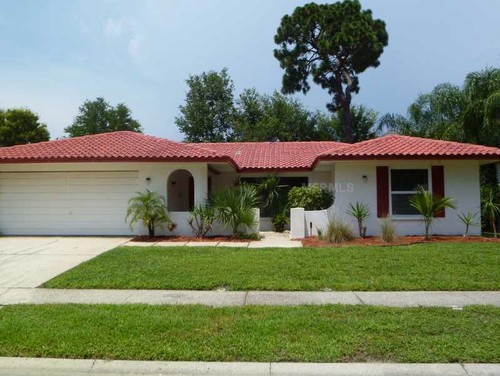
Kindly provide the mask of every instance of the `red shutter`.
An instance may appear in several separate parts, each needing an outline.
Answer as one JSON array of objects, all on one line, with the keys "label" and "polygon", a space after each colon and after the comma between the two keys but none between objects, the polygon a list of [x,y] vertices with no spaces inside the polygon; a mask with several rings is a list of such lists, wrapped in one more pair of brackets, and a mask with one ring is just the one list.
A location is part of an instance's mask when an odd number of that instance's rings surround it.
[{"label": "red shutter", "polygon": [[[445,196],[444,185],[444,167],[442,166],[432,166],[431,172],[432,178],[432,191],[433,195],[435,195],[441,197],[441,198]],[[443,210],[436,215],[436,217],[445,217],[445,211]]]},{"label": "red shutter", "polygon": [[377,166],[376,169],[377,196],[377,217],[381,218],[385,217],[389,215],[389,168],[386,166]]}]

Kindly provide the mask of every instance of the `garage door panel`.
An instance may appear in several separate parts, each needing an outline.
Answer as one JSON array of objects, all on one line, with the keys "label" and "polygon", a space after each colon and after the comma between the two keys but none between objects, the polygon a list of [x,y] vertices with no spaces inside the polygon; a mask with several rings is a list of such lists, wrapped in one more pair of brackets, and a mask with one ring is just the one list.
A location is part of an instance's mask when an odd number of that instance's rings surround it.
[{"label": "garage door panel", "polygon": [[109,193],[126,193],[130,195],[130,192],[137,186],[129,185],[125,186],[115,185],[107,185],[88,185],[84,186],[80,185],[76,186],[68,186],[68,194],[83,193],[100,193],[104,192]]},{"label": "garage door panel", "polygon": [[12,185],[8,186],[2,186],[0,189],[1,194],[18,193],[27,193],[31,194],[44,193],[67,193],[67,187],[63,185],[53,185],[55,186],[43,185],[40,186],[36,185]]},{"label": "garage door panel", "polygon": [[129,199],[138,191],[138,171],[115,171],[99,172],[65,172],[0,174],[0,231],[5,234],[34,235],[130,235],[132,232],[125,221],[125,217]]}]

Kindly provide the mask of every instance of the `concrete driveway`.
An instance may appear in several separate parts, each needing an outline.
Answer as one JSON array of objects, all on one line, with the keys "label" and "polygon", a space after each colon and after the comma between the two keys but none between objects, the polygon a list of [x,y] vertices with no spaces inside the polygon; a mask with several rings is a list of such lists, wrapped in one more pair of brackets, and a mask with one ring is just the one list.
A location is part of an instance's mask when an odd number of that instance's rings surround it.
[{"label": "concrete driveway", "polygon": [[0,289],[13,288],[32,288],[37,286],[69,269],[102,253],[118,246],[129,240],[128,238],[84,237],[0,237]]}]

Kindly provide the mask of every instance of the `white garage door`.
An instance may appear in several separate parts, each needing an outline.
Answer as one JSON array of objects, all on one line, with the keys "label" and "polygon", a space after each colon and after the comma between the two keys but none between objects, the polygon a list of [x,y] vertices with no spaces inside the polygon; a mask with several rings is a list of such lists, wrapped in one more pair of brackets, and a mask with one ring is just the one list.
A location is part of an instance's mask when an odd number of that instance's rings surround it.
[{"label": "white garage door", "polygon": [[90,172],[30,172],[0,173],[0,232],[5,235],[128,235],[132,233],[125,219],[128,201],[138,189],[138,171],[122,171]]}]

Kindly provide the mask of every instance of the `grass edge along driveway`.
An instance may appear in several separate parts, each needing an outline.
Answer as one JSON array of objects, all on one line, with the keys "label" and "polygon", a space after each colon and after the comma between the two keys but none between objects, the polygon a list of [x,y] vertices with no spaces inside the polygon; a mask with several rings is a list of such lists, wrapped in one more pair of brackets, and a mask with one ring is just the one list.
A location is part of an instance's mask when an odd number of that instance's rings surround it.
[{"label": "grass edge along driveway", "polygon": [[497,336],[500,329],[500,308],[483,306],[467,307],[460,311],[447,308],[396,308],[331,305],[327,306],[214,308],[198,306],[96,305],[18,305],[4,307],[0,312],[0,356],[157,360],[214,361],[364,362],[369,361],[394,362],[486,362],[491,363],[500,362],[500,344]]},{"label": "grass edge along driveway", "polygon": [[211,290],[223,287],[229,290],[267,290],[300,291],[336,290],[345,291],[413,291],[417,290],[438,291],[500,290],[500,251],[495,243],[429,243],[408,246],[376,247],[294,248],[290,249],[280,248],[259,249],[199,247],[195,248],[179,247],[119,247],[98,256],[46,282],[42,287],[55,288],[122,289],[162,289]]}]

